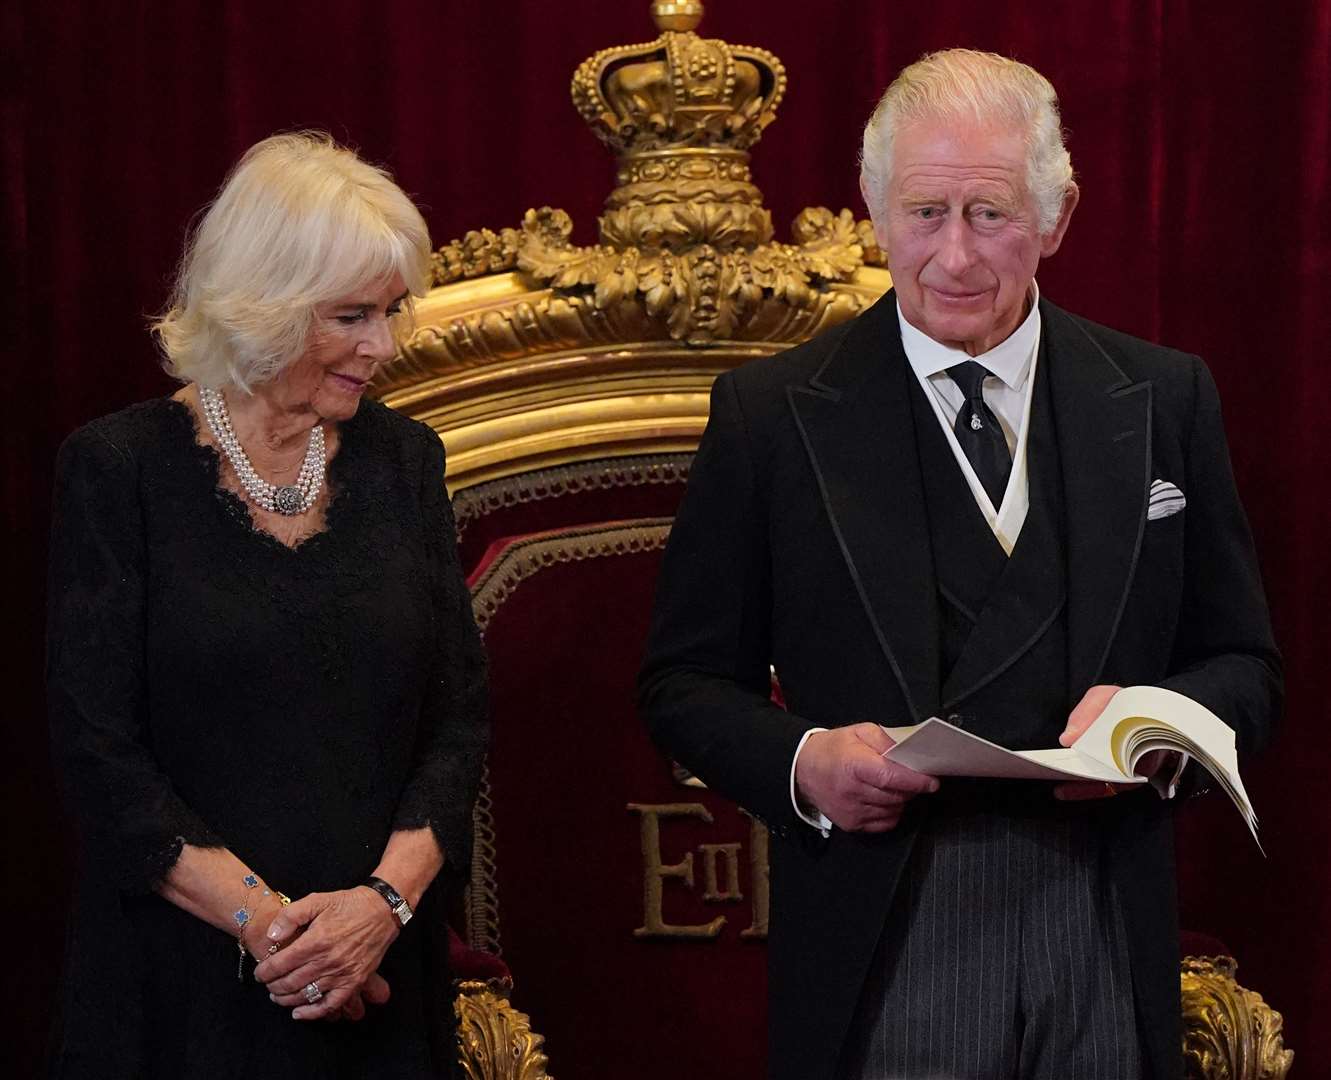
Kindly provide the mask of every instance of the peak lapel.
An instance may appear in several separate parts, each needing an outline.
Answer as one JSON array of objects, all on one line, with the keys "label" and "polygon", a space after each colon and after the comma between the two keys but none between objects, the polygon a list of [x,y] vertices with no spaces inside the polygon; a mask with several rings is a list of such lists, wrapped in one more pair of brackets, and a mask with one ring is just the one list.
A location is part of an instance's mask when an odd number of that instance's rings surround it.
[{"label": "peak lapel", "polygon": [[1042,317],[1049,336],[1049,372],[1062,466],[1067,526],[1069,689],[1075,700],[1101,677],[1135,571],[1146,519],[1151,465],[1151,382],[1133,383],[1085,329],[1062,310],[1042,300]]},{"label": "peak lapel", "polygon": [[934,570],[907,380],[914,378],[902,348],[894,295],[890,292],[855,322],[823,367],[807,385],[788,387],[788,399],[816,476],[832,528],[871,628],[901,687],[914,719],[923,719],[937,711],[939,687],[938,618]]}]

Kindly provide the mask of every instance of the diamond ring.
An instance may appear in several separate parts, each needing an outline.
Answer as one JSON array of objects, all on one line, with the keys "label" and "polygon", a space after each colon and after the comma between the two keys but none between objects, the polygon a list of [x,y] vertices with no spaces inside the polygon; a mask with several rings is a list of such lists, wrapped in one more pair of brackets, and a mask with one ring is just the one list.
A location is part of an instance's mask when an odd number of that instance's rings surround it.
[{"label": "diamond ring", "polygon": [[308,1004],[313,1004],[319,1001],[324,996],[319,987],[317,981],[312,981],[303,988],[303,993]]}]

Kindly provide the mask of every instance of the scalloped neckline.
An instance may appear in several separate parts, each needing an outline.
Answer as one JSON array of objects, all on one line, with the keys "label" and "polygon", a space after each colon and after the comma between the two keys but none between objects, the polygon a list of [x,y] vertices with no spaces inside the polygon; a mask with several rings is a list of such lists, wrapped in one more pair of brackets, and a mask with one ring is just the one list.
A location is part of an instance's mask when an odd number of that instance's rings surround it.
[{"label": "scalloped neckline", "polygon": [[194,450],[194,459],[207,471],[212,492],[225,506],[224,517],[270,548],[274,547],[291,554],[304,552],[332,533],[338,513],[345,503],[346,484],[341,482],[342,464],[346,458],[348,431],[355,419],[339,424],[338,452],[329,460],[325,482],[329,490],[328,500],[324,508],[324,524],[322,528],[303,535],[293,544],[289,544],[259,524],[251,512],[248,502],[222,483],[222,457],[217,448],[199,441],[201,431],[198,417],[189,404],[172,397],[161,398],[187,425],[183,433]]}]

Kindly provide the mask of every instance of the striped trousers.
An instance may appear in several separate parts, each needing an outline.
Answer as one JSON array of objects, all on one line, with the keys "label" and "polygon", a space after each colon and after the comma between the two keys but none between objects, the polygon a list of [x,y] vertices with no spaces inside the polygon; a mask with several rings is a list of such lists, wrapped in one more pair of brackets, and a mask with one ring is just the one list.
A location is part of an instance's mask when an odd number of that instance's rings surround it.
[{"label": "striped trousers", "polygon": [[1142,1068],[1126,942],[1120,914],[1102,865],[1097,829],[1085,816],[1012,816],[977,811],[939,814],[921,828],[878,946],[841,1059],[839,1080],[1139,1080]]}]

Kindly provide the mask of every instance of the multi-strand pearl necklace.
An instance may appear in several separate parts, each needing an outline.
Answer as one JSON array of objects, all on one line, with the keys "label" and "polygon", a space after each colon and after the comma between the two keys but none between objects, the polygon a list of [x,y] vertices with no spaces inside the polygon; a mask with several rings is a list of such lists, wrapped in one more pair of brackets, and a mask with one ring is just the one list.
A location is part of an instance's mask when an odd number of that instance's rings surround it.
[{"label": "multi-strand pearl necklace", "polygon": [[312,429],[307,448],[296,482],[291,485],[273,485],[259,476],[235,435],[223,394],[218,390],[200,387],[200,398],[204,415],[215,439],[234,469],[243,488],[252,501],[266,511],[291,516],[306,513],[315,502],[323,485],[326,469],[326,449],[322,425],[316,424]]}]

